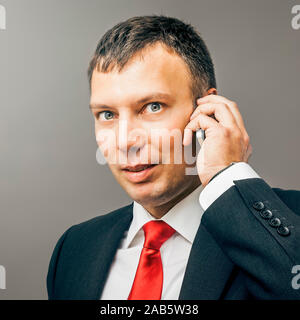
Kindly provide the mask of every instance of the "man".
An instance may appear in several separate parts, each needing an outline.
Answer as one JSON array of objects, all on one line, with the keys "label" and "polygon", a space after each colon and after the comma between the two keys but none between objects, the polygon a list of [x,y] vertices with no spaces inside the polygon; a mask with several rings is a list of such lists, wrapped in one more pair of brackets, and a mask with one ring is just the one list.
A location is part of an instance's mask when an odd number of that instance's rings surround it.
[{"label": "man", "polygon": [[[206,47],[199,34],[189,25],[177,19],[163,16],[142,16],[129,19],[116,25],[103,36],[98,45],[88,71],[91,91],[90,105],[95,121],[95,132],[98,144],[115,178],[134,201],[127,206],[69,228],[60,238],[54,250],[50,263],[47,281],[49,299],[276,299],[298,299],[300,294],[293,284],[293,268],[300,263],[300,217],[300,191],[270,187],[247,163],[252,151],[248,134],[236,103],[217,94],[213,63]],[[194,151],[197,142],[195,133],[200,129],[206,132],[196,162],[197,174],[187,174],[192,164],[180,153],[191,145]],[[178,133],[181,143],[176,143],[178,135],[170,135],[170,143],[167,152],[159,139],[172,130]],[[103,137],[108,132],[112,139],[105,143]],[[164,161],[166,154],[170,157],[170,162]],[[152,153],[157,156],[154,163]],[[174,160],[179,155],[180,162]]]}]

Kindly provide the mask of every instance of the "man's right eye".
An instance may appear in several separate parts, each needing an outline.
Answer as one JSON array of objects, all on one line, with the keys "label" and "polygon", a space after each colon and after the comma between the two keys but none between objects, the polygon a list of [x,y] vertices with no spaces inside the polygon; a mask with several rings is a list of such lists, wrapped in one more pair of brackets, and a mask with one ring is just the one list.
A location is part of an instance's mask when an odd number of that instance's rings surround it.
[{"label": "man's right eye", "polygon": [[97,115],[97,119],[99,119],[103,121],[107,121],[112,119],[113,117],[113,113],[110,111],[101,111],[103,112],[99,112]]}]

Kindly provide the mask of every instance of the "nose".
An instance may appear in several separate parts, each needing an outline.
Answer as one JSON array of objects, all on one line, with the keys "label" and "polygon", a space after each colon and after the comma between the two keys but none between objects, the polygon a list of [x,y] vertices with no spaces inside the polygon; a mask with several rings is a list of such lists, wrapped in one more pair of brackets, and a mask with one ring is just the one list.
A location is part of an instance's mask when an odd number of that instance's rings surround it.
[{"label": "nose", "polygon": [[133,159],[136,155],[141,155],[141,153],[144,153],[144,148],[147,143],[148,139],[147,131],[143,127],[141,120],[135,119],[133,118],[119,119],[117,137],[117,147],[119,151],[119,157],[124,159],[119,159],[120,163],[127,163],[140,162]]}]

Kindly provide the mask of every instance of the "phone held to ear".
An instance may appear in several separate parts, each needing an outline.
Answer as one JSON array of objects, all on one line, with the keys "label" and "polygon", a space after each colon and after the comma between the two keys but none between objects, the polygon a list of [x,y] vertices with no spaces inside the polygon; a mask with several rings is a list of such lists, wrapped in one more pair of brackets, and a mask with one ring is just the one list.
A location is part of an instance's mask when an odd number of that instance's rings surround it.
[{"label": "phone held to ear", "polygon": [[[198,141],[200,144],[201,146],[203,142],[206,137],[205,132],[205,130],[201,129],[200,129],[196,131],[196,137]],[[213,115],[211,115],[209,116],[216,120],[215,116]],[[198,106],[196,105],[195,104],[194,109]],[[212,94],[211,92],[210,94]]]}]

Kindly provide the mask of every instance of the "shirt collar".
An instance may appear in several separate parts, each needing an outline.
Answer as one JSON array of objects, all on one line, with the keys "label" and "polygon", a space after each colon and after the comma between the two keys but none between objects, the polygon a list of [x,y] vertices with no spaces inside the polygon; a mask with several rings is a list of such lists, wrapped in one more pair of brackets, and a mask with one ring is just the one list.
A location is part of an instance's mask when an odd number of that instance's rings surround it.
[{"label": "shirt collar", "polygon": [[200,194],[203,189],[202,184],[193,191],[169,210],[161,219],[156,219],[141,205],[135,201],[133,205],[133,219],[127,234],[124,244],[124,248],[128,248],[128,247],[138,232],[143,226],[146,223],[152,220],[162,220],[168,224],[187,240],[192,244],[196,235],[198,228],[200,224],[201,218],[204,211],[200,204],[199,199]]}]

